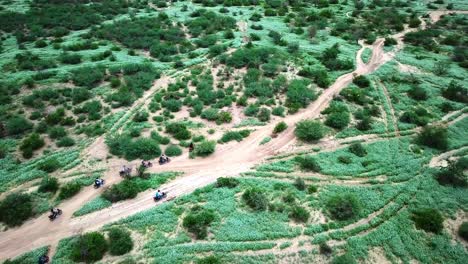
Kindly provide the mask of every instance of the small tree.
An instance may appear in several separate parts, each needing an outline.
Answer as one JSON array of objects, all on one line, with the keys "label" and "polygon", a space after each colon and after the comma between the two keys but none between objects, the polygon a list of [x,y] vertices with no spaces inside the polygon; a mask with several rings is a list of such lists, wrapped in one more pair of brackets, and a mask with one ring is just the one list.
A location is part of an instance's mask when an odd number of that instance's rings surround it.
[{"label": "small tree", "polygon": [[45,176],[42,180],[38,189],[39,192],[50,192],[54,193],[58,190],[59,186],[58,180],[57,179],[53,177]]},{"label": "small tree", "polygon": [[349,147],[349,151],[357,156],[362,157],[366,156],[367,155],[367,151],[361,143],[354,143]]},{"label": "small tree", "polygon": [[257,211],[263,211],[267,209],[268,202],[267,198],[263,192],[259,189],[255,188],[250,188],[243,193],[242,197],[246,204],[253,209]]},{"label": "small tree", "polygon": [[275,127],[273,131],[273,133],[277,134],[282,132],[288,128],[288,125],[284,122],[282,121],[278,123]]},{"label": "small tree", "polygon": [[29,194],[17,193],[12,193],[7,196],[4,200],[0,202],[0,221],[4,223],[9,226],[18,226],[22,224],[22,223],[33,215],[33,206],[31,197]]},{"label": "small tree", "polygon": [[423,128],[422,132],[418,135],[417,140],[418,143],[429,147],[438,149],[443,150],[447,149],[448,145],[448,135],[447,128],[439,126],[427,126]]},{"label": "small tree", "polygon": [[195,235],[197,239],[204,239],[207,235],[207,231],[208,227],[215,218],[215,213],[211,210],[204,209],[197,206],[191,209],[190,213],[185,216],[183,220],[183,225],[187,230]]},{"label": "small tree", "polygon": [[303,120],[296,124],[295,134],[299,139],[304,141],[309,142],[315,141],[321,139],[326,134],[326,130],[320,122],[312,120]]},{"label": "small tree", "polygon": [[423,208],[425,209],[420,209],[413,212],[412,219],[414,221],[417,228],[425,230],[426,232],[439,233],[442,231],[443,227],[443,221],[444,221],[443,217],[439,211],[435,209],[429,208]]},{"label": "small tree", "polygon": [[97,232],[92,232],[80,236],[74,246],[71,253],[71,257],[74,261],[79,262],[84,262],[89,263],[101,260],[108,249],[108,245],[103,235]]},{"label": "small tree", "polygon": [[468,222],[463,222],[461,226],[459,228],[458,233],[460,236],[461,237],[466,241],[468,241]]},{"label": "small tree", "polygon": [[360,209],[360,205],[358,199],[354,195],[346,194],[339,194],[329,198],[326,203],[326,206],[332,218],[340,221],[347,220],[354,218],[359,214]]},{"label": "small tree", "polygon": [[109,237],[109,251],[111,255],[118,256],[125,254],[131,251],[133,247],[133,242],[131,238],[130,234],[128,231],[117,228],[111,228],[108,235]]},{"label": "small tree", "polygon": [[321,169],[320,166],[314,157],[309,155],[305,155],[307,156],[299,156],[295,158],[295,160],[299,165],[301,169],[301,170],[308,171],[320,172]]},{"label": "small tree", "polygon": [[290,217],[296,221],[306,223],[310,217],[310,213],[304,208],[300,206],[296,205],[291,208]]},{"label": "small tree", "polygon": [[194,150],[194,154],[197,156],[203,156],[201,157],[207,156],[215,152],[216,144],[216,142],[215,141],[211,141],[205,140],[201,142],[202,143],[196,145]]},{"label": "small tree", "polygon": [[235,188],[239,183],[239,181],[237,179],[233,178],[228,178],[220,177],[222,178],[218,178],[216,183],[216,187],[220,188],[224,187],[231,188]]}]

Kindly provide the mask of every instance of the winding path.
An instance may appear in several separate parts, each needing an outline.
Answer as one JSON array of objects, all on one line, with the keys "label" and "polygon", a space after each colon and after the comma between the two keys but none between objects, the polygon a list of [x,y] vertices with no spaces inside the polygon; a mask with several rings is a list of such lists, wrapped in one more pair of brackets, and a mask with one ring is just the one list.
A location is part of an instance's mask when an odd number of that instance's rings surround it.
[{"label": "winding path", "polygon": [[[260,141],[271,133],[274,124],[261,127],[240,143],[231,143],[218,146],[216,154],[204,159],[189,159],[185,157],[175,158],[168,167],[154,166],[149,172],[160,172],[166,170],[181,171],[185,174],[162,186],[161,189],[168,191],[168,199],[191,193],[196,189],[215,182],[218,177],[235,176],[246,171],[266,158],[276,154],[287,148],[295,142],[294,132],[294,124],[305,118],[316,118],[329,104],[337,94],[351,83],[354,77],[358,75],[366,75],[374,72],[381,66],[393,58],[402,45],[398,45],[397,50],[391,53],[385,53],[383,50],[384,38],[378,38],[371,47],[372,55],[368,63],[364,64],[360,60],[364,47],[357,52],[356,57],[359,62],[356,69],[352,72],[342,75],[312,103],[305,109],[284,119],[290,128],[265,145],[259,145]],[[134,199],[117,203],[111,207],[77,218],[72,217],[73,212],[79,209],[82,205],[98,196],[103,191],[88,187],[70,200],[63,202],[60,206],[65,213],[53,223],[44,215],[26,222],[20,227],[10,229],[0,234],[0,260],[14,257],[38,247],[51,245],[51,255],[53,255],[58,241],[66,237],[83,232],[98,229],[104,225],[156,206],[152,200],[151,191],[141,193]],[[117,166],[123,162],[117,159],[110,159],[105,176],[108,185],[119,182],[121,178],[117,176]],[[87,151],[93,154],[101,147],[107,148],[100,137]],[[157,81],[148,93],[152,93],[162,85]],[[400,33],[394,36],[400,41],[404,33]],[[146,95],[142,101],[147,100]]]}]

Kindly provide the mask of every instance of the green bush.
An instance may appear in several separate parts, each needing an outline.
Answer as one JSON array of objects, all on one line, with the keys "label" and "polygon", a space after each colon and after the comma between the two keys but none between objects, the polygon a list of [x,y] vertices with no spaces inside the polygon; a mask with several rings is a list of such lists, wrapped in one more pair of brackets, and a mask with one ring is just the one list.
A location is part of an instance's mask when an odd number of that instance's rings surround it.
[{"label": "green bush", "polygon": [[267,108],[262,107],[261,109],[260,107],[259,113],[257,115],[258,120],[262,122],[268,122],[270,120],[271,116],[271,111]]},{"label": "green bush", "polygon": [[443,227],[443,221],[444,221],[443,217],[439,211],[435,209],[429,208],[423,208],[425,209],[420,209],[413,212],[412,215],[412,220],[414,221],[417,228],[425,230],[426,232],[439,233],[442,231]]},{"label": "green bush", "polygon": [[133,121],[138,122],[143,122],[147,121],[149,116],[148,112],[144,111],[136,113],[134,117],[133,116]]},{"label": "green bush", "polygon": [[218,119],[218,114],[219,114],[217,109],[213,108],[208,108],[201,113],[201,117],[210,121],[214,121]]},{"label": "green bush", "polygon": [[440,170],[440,171],[435,174],[437,181],[442,185],[449,185],[455,187],[468,187],[468,177],[464,173],[465,170],[468,169],[468,158],[464,157],[455,162],[449,162],[449,166]]},{"label": "green bush", "polygon": [[232,116],[230,112],[224,111],[222,111],[218,113],[217,122],[224,123],[230,123],[232,120]]},{"label": "green bush", "polygon": [[209,256],[199,259],[194,263],[198,264],[219,264],[223,263],[222,259],[218,256],[214,255],[210,255],[212,256]]},{"label": "green bush", "polygon": [[349,254],[345,254],[343,255],[334,257],[332,263],[333,264],[355,264],[357,263],[354,258],[350,255]]},{"label": "green bush", "polygon": [[307,191],[309,194],[313,194],[313,193],[317,192],[318,189],[317,186],[313,185],[309,185],[307,189]]},{"label": "green bush", "polygon": [[332,248],[325,242],[321,242],[323,243],[320,243],[319,248],[319,252],[324,255],[328,256],[329,255],[333,252]]},{"label": "green bush", "polygon": [[135,198],[138,194],[139,190],[138,186],[135,181],[129,179],[125,179],[125,180],[117,184],[112,185],[111,187],[107,189],[103,192],[102,197],[107,200],[114,203],[122,200]]},{"label": "green bush", "polygon": [[301,140],[308,142],[312,142],[320,139],[325,136],[326,132],[326,130],[320,122],[312,120],[304,120],[302,121],[301,121],[296,124],[295,133],[296,137],[300,139]]},{"label": "green bush", "polygon": [[180,156],[182,153],[182,149],[176,145],[169,145],[165,150],[165,154],[170,157]]},{"label": "green bush", "polygon": [[301,170],[308,171],[320,172],[321,170],[320,166],[314,157],[309,155],[305,155],[307,156],[299,156],[294,159],[299,165],[301,169]]},{"label": "green bush", "polygon": [[303,191],[305,190],[307,186],[306,185],[303,179],[298,177],[298,178],[295,179],[294,185],[298,190]]},{"label": "green bush", "polygon": [[197,239],[202,239],[206,238],[207,234],[207,230],[212,221],[215,219],[215,215],[213,211],[201,208],[202,207],[196,207],[192,208],[190,212],[184,217],[183,221],[183,225],[187,230],[195,235]]},{"label": "green bush", "polygon": [[448,145],[448,135],[447,128],[439,126],[427,126],[423,128],[423,130],[419,134],[417,138],[417,142],[420,144],[425,145],[429,147],[438,149],[443,150],[447,149]]},{"label": "green bush", "polygon": [[68,183],[60,188],[60,191],[58,197],[61,200],[67,199],[75,195],[80,191],[82,186],[80,183],[76,182],[70,182],[72,183]]},{"label": "green bush", "polygon": [[205,140],[195,146],[194,153],[196,156],[200,156],[202,157],[207,156],[215,152],[216,144],[216,142],[215,141],[211,141]]},{"label": "green bush", "polygon": [[23,117],[21,116],[16,116],[7,120],[5,127],[8,134],[13,136],[22,134],[29,130],[33,129],[33,124]]},{"label": "green bush", "polygon": [[237,179],[233,178],[228,178],[220,177],[222,178],[218,178],[216,183],[216,187],[219,188],[227,187],[228,188],[235,188],[239,183],[239,181]]},{"label": "green bush", "polygon": [[459,228],[458,231],[459,236],[463,238],[466,241],[468,241],[468,222],[463,222]]},{"label": "green bush", "polygon": [[350,121],[350,116],[349,112],[345,111],[340,111],[338,112],[333,112],[327,115],[327,117],[325,121],[325,124],[330,127],[337,129],[342,129],[348,126],[348,125]]},{"label": "green bush", "polygon": [[357,85],[358,87],[365,88],[370,86],[370,82],[368,78],[362,75],[359,75],[353,79],[353,83]]},{"label": "green bush", "polygon": [[246,204],[253,209],[259,211],[263,211],[267,209],[268,201],[267,197],[266,196],[260,189],[254,188],[250,188],[243,193],[242,197]]},{"label": "green bush", "polygon": [[277,124],[276,125],[273,131],[273,133],[277,134],[282,132],[286,130],[288,127],[288,125],[283,121],[282,121]]},{"label": "green bush", "polygon": [[97,261],[102,259],[108,249],[108,245],[103,235],[97,232],[91,232],[80,236],[77,240],[73,246],[71,253],[71,257],[73,261],[80,262],[84,262],[89,263]]},{"label": "green bush", "polygon": [[55,158],[50,158],[38,164],[37,168],[40,170],[50,173],[56,171],[59,167],[60,169],[61,165],[59,161]]},{"label": "green bush", "polygon": [[412,98],[416,100],[426,100],[428,97],[428,93],[425,89],[418,85],[414,85],[408,92],[408,95]]},{"label": "green bush", "polygon": [[40,185],[38,189],[39,192],[50,192],[55,193],[59,188],[59,184],[57,179],[53,177],[45,176],[41,181]]},{"label": "green bush", "polygon": [[354,143],[349,146],[349,151],[357,156],[362,157],[363,157],[367,155],[367,151],[361,143]]},{"label": "green bush", "polygon": [[310,217],[310,213],[304,208],[300,206],[296,205],[291,208],[290,216],[289,214],[289,216],[296,221],[306,223]]},{"label": "green bush", "polygon": [[150,138],[138,138],[130,143],[125,149],[124,155],[127,160],[141,159],[148,160],[161,156],[161,150],[157,142]]},{"label": "green bush", "polygon": [[129,252],[133,249],[133,242],[129,232],[128,231],[117,228],[111,228],[108,235],[109,241],[109,251],[111,255],[118,256],[125,254]]},{"label": "green bush", "polygon": [[58,147],[69,147],[75,145],[75,140],[67,136],[66,136],[62,138],[56,143]]},{"label": "green bush", "polygon": [[45,143],[43,139],[38,135],[40,134],[32,133],[31,135],[23,140],[20,146],[20,150],[22,151],[23,157],[27,158],[31,158],[33,154],[33,151],[39,149],[45,145]]},{"label": "green bush", "polygon": [[33,205],[31,196],[29,194],[17,193],[12,193],[7,196],[4,200],[0,202],[0,221],[4,223],[9,226],[18,226],[22,224],[26,220],[30,218],[33,214]]},{"label": "green bush", "polygon": [[342,221],[343,220],[347,220],[352,219],[358,216],[360,209],[360,204],[358,200],[354,195],[346,194],[339,194],[331,197],[326,201],[326,206],[330,215],[333,219]]},{"label": "green bush", "polygon": [[229,142],[230,141],[235,140],[238,142],[242,141],[244,138],[249,136],[250,134],[250,130],[242,130],[238,131],[228,131],[224,133],[220,140],[223,143]]}]

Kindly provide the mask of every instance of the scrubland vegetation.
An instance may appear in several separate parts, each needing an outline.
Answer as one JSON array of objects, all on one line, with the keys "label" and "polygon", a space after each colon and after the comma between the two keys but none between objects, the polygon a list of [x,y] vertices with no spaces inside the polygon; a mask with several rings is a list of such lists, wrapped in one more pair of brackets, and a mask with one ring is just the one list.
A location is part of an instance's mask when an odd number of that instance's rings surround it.
[{"label": "scrubland vegetation", "polygon": [[[89,219],[118,203],[128,204],[165,186],[178,195],[154,207],[93,230],[62,239],[53,258],[53,263],[276,263],[280,262],[319,263],[364,263],[384,259],[394,263],[464,263],[467,257],[468,113],[466,14],[445,12],[438,21],[432,21],[435,10],[467,11],[468,5],[463,1],[394,1],[324,0],[316,1],[264,0],[83,1],[5,0],[0,4],[0,237],[21,227],[28,220],[44,216],[53,207],[70,206],[78,195],[87,202],[67,213],[66,221]],[[97,177],[118,177],[118,168],[126,163],[133,167],[131,177],[118,178],[98,190],[91,187]],[[376,60],[379,42],[388,61],[380,65],[370,65],[365,74],[352,71],[359,67],[356,52],[362,48],[361,60],[366,64]],[[172,164],[191,173],[208,172],[191,182],[171,185],[173,179],[184,176],[182,172],[170,172]],[[3,263],[34,263],[47,249],[40,248]],[[244,172],[233,177],[235,166],[222,168],[224,162],[237,159],[243,149],[252,153],[239,168]],[[327,94],[335,82],[348,75],[346,86]],[[175,160],[161,168],[156,161],[163,153]],[[178,184],[198,186],[207,184],[189,193]],[[153,168],[140,167],[141,160],[153,160]]]}]

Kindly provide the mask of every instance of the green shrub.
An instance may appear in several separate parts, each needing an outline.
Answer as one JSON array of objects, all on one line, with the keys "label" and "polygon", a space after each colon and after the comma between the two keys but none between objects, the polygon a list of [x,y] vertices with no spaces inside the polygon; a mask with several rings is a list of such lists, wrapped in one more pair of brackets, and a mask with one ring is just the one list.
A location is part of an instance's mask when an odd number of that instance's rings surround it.
[{"label": "green shrub", "polygon": [[211,141],[205,140],[195,146],[194,153],[197,156],[205,157],[215,152],[216,144],[216,142],[215,141]]},{"label": "green shrub", "polygon": [[232,116],[230,112],[224,111],[222,111],[218,113],[217,122],[224,123],[230,123],[232,120]]},{"label": "green shrub", "polygon": [[75,140],[67,136],[66,136],[62,138],[56,143],[58,147],[69,147],[75,145]]},{"label": "green shrub", "polygon": [[260,189],[254,188],[250,188],[243,193],[242,197],[246,204],[251,208],[258,211],[263,211],[267,209],[268,201],[267,197],[266,196]]},{"label": "green shrub", "polygon": [[102,197],[107,200],[114,203],[122,200],[135,198],[138,194],[139,190],[138,186],[135,181],[129,179],[125,179],[125,180],[117,184],[112,185],[111,187],[107,189],[103,192]]},{"label": "green shrub", "polygon": [[64,128],[60,126],[56,126],[49,128],[48,131],[49,136],[51,139],[55,139],[64,137],[67,134]]},{"label": "green shrub", "polygon": [[212,256],[209,256],[199,259],[194,263],[198,264],[219,264],[223,263],[221,258],[220,257],[215,255],[210,255]]},{"label": "green shrub", "polygon": [[262,122],[268,122],[270,119],[271,115],[271,111],[267,108],[262,107],[261,109],[260,107],[259,113],[257,115],[258,120]]},{"label": "green shrub", "polygon": [[216,187],[219,188],[227,187],[228,188],[235,188],[239,183],[239,181],[237,179],[233,178],[228,178],[220,177],[222,178],[218,178],[216,183]]},{"label": "green shrub", "polygon": [[352,163],[352,159],[350,157],[346,156],[339,156],[338,159],[339,162],[345,164],[350,164]]},{"label": "green shrub", "polygon": [[23,117],[21,116],[16,116],[7,120],[5,127],[8,134],[13,136],[22,134],[29,130],[33,129],[33,124]]},{"label": "green shrub", "polygon": [[111,228],[108,235],[109,239],[109,251],[111,255],[118,256],[125,254],[129,252],[133,249],[133,242],[129,232],[128,231],[117,228]]},{"label": "green shrub", "polygon": [[68,183],[60,188],[60,191],[58,197],[61,200],[67,199],[75,195],[80,191],[82,186],[80,183],[76,182],[70,182],[72,183]]},{"label": "green shrub", "polygon": [[448,185],[456,187],[468,187],[468,177],[464,173],[465,170],[468,169],[468,158],[464,157],[465,158],[461,158],[456,162],[449,162],[449,166],[440,170],[440,171],[435,174],[436,178],[440,185]]},{"label": "green shrub", "polygon": [[365,88],[370,86],[370,82],[368,78],[362,75],[359,75],[353,79],[353,83],[357,85],[358,87]]},{"label": "green shrub", "polygon": [[273,131],[273,133],[277,134],[282,132],[286,130],[288,127],[288,125],[284,122],[282,121],[277,124],[276,125]]},{"label": "green shrub", "polygon": [[23,157],[28,158],[32,157],[33,153],[33,151],[39,149],[45,145],[45,143],[43,139],[38,135],[40,134],[32,133],[31,135],[23,140],[20,146],[20,150],[22,151],[23,155]]},{"label": "green shrub", "polygon": [[294,185],[297,189],[301,191],[305,190],[307,186],[306,185],[303,179],[298,177],[298,178],[295,179]]},{"label": "green shrub", "polygon": [[41,181],[40,185],[38,189],[39,192],[50,192],[55,193],[59,188],[59,184],[57,179],[53,177],[45,176]]},{"label": "green shrub", "polygon": [[294,159],[299,165],[301,169],[301,170],[308,171],[320,172],[321,170],[320,166],[314,157],[309,155],[305,155],[307,156],[299,156]]},{"label": "green shrub", "polygon": [[463,222],[459,228],[458,231],[459,236],[463,238],[466,241],[468,241],[468,222]]},{"label": "green shrub", "polygon": [[56,171],[59,167],[60,169],[61,165],[59,161],[55,158],[50,158],[38,164],[37,168],[40,170],[50,173]]},{"label": "green shrub", "polygon": [[319,252],[322,254],[327,256],[331,254],[333,250],[332,249],[326,242],[322,242],[321,244],[320,242],[319,248]]},{"label": "green shrub", "polygon": [[148,112],[144,111],[142,111],[137,113],[136,113],[134,117],[133,116],[133,121],[138,122],[143,122],[147,121],[149,116]]},{"label": "green shrub", "polygon": [[426,100],[428,97],[428,93],[425,89],[418,85],[414,85],[408,92],[408,95],[412,98],[416,100]]},{"label": "green shrub", "polygon": [[448,135],[447,128],[439,126],[427,126],[423,128],[423,130],[419,134],[417,138],[417,142],[420,144],[425,145],[429,147],[438,149],[443,150],[447,149],[448,145]]},{"label": "green shrub", "polygon": [[291,208],[290,216],[289,214],[289,216],[296,221],[306,223],[308,220],[310,216],[310,213],[304,208],[300,206],[296,205]]},{"label": "green shrub", "polygon": [[108,245],[103,235],[97,232],[91,232],[80,236],[76,242],[73,246],[71,253],[71,257],[73,261],[80,262],[84,262],[89,263],[101,260],[108,249]]},{"label": "green shrub", "polygon": [[354,258],[350,255],[349,254],[345,254],[343,255],[334,257],[332,263],[333,264],[355,264],[357,263]]},{"label": "green shrub", "polygon": [[320,122],[312,120],[304,120],[302,121],[301,121],[296,124],[295,133],[296,137],[300,139],[301,140],[308,142],[312,142],[320,139],[325,136],[326,132],[326,130]]},{"label": "green shrub", "polygon": [[229,142],[230,141],[235,140],[238,142],[242,141],[244,138],[249,136],[250,134],[250,130],[242,130],[238,131],[228,131],[224,133],[220,140],[223,143]]},{"label": "green shrub", "polygon": [[423,208],[425,209],[420,209],[413,212],[412,215],[412,220],[414,221],[417,228],[425,230],[426,232],[439,233],[442,231],[443,227],[443,221],[444,221],[443,217],[439,211],[435,209],[429,208]]},{"label": "green shrub", "polygon": [[212,221],[215,219],[215,213],[211,210],[203,209],[197,206],[197,207],[192,208],[190,212],[184,217],[183,221],[183,225],[187,230],[195,235],[197,239],[202,239],[206,238],[207,234],[207,230]]},{"label": "green shrub", "polygon": [[338,112],[333,112],[327,115],[327,117],[325,121],[325,124],[330,127],[337,129],[342,129],[348,126],[348,125],[350,121],[350,116],[349,112],[345,111],[340,111]]},{"label": "green shrub", "polygon": [[157,142],[150,138],[138,138],[130,143],[125,149],[124,155],[127,160],[141,159],[148,160],[161,156],[161,150]]},{"label": "green shrub", "polygon": [[180,156],[182,153],[182,149],[180,148],[176,145],[169,145],[165,150],[165,154],[170,157]]},{"label": "green shrub", "polygon": [[214,108],[208,108],[201,113],[201,117],[210,121],[214,121],[218,119],[218,110]]},{"label": "green shrub", "polygon": [[33,214],[33,205],[31,196],[29,194],[17,193],[12,193],[7,196],[4,200],[0,202],[0,221],[4,223],[9,226],[18,226],[22,224],[26,220],[30,218]]},{"label": "green shrub", "polygon": [[354,143],[349,146],[349,151],[357,156],[362,157],[363,157],[367,155],[367,151],[361,143]]},{"label": "green shrub", "polygon": [[331,197],[326,201],[326,206],[330,215],[333,219],[342,221],[343,220],[347,220],[352,219],[358,216],[360,209],[360,204],[358,200],[354,195],[346,194],[339,194]]},{"label": "green shrub", "polygon": [[309,185],[307,189],[307,190],[309,194],[313,194],[313,193],[317,192],[318,189],[317,186],[313,185]]}]

